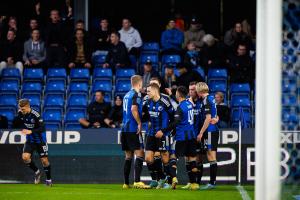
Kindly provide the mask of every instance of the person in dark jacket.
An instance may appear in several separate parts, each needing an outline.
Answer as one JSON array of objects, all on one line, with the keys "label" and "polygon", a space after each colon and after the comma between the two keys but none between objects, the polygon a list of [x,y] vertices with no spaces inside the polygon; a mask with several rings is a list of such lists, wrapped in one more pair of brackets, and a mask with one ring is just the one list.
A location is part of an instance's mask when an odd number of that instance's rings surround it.
[{"label": "person in dark jacket", "polygon": [[217,113],[219,117],[218,126],[220,128],[228,128],[229,123],[230,119],[230,110],[228,106],[224,103],[224,94],[221,92],[216,92],[215,95],[215,100],[217,109]]},{"label": "person in dark jacket", "polygon": [[144,68],[142,73],[141,74],[143,81],[143,86],[142,93],[146,93],[146,88],[147,86],[150,82],[151,78],[156,77],[160,77],[158,72],[157,71],[153,69],[151,60],[147,60],[144,65]]},{"label": "person in dark jacket", "polygon": [[190,82],[196,81],[197,82],[204,82],[204,78],[199,75],[199,74],[187,69],[184,65],[180,64],[179,63],[176,67],[179,72],[179,77],[177,77],[176,81],[176,85],[179,86],[183,86],[187,88],[189,87]]},{"label": "person in dark jacket", "polygon": [[118,68],[126,67],[130,66],[130,62],[129,57],[127,50],[127,49],[124,43],[120,41],[120,34],[117,32],[112,32],[110,36],[111,43],[109,49],[108,55],[106,57],[106,61],[103,65],[104,68],[108,68],[108,67],[112,68],[113,71]]},{"label": "person in dark jacket", "polygon": [[123,109],[122,100],[122,96],[118,95],[116,97],[115,95],[114,101],[115,103],[108,115],[108,117],[104,120],[108,127],[113,128],[120,128],[122,123],[123,115]]},{"label": "person in dark jacket", "polygon": [[104,18],[100,20],[100,25],[99,29],[95,30],[94,34],[93,35],[95,41],[94,42],[94,51],[100,50],[101,51],[107,51],[109,50],[110,42],[110,37],[111,31],[109,27],[109,24],[107,19]]},{"label": "person in dark jacket", "polygon": [[89,43],[85,36],[84,30],[82,29],[77,29],[75,32],[75,36],[73,40],[71,42],[68,48],[68,54],[69,62],[68,66],[69,68],[80,67],[91,68],[91,48]]}]

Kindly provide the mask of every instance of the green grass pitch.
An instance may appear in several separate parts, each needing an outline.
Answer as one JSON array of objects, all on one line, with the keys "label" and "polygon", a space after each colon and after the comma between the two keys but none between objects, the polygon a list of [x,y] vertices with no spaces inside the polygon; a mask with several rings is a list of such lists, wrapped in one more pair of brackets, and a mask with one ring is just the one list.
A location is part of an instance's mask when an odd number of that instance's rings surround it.
[{"label": "green grass pitch", "polygon": [[[37,185],[29,184],[0,184],[0,200],[88,200],[92,199],[103,200],[121,200],[125,199],[134,200],[173,200],[177,199],[188,200],[212,200],[239,200],[243,199],[234,185],[219,185],[216,189],[209,191],[190,191],[178,189],[174,190],[159,190],[151,189],[147,190],[135,189],[122,190],[122,185],[114,184],[54,184],[53,187],[47,187],[41,184]],[[246,186],[245,189],[251,198],[254,198],[254,186]]]}]

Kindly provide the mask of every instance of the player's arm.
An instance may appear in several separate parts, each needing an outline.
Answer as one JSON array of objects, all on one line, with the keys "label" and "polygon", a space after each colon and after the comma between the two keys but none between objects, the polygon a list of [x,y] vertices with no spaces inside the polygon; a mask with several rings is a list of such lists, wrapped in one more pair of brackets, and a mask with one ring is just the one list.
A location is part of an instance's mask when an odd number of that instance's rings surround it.
[{"label": "player's arm", "polygon": [[163,133],[168,132],[174,129],[175,129],[175,128],[180,122],[182,118],[183,114],[183,112],[181,108],[179,106],[176,111],[174,116],[174,120],[170,123],[169,123],[168,127],[165,128],[161,130]]},{"label": "player's arm", "polygon": [[209,125],[210,124],[212,119],[211,116],[211,106],[207,101],[205,105],[204,104],[205,112],[205,119],[202,127],[199,134],[198,133],[197,140],[200,141],[201,141],[201,139],[204,133],[207,129]]},{"label": "player's arm", "polygon": [[134,118],[138,125],[138,127],[137,134],[141,133],[142,126],[141,121],[141,119],[139,115],[138,107],[141,100],[138,96],[138,94],[135,94],[133,97],[131,109],[132,114]]},{"label": "player's arm", "polygon": [[41,134],[46,131],[44,123],[42,118],[40,117],[36,117],[36,122],[34,130],[33,128],[32,131],[34,133],[36,133]]}]

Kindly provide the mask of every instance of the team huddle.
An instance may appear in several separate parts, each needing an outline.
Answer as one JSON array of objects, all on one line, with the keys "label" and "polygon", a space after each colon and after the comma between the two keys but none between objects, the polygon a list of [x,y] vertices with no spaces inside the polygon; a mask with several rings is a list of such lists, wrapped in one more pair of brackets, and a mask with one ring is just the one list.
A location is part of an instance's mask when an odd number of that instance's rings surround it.
[{"label": "team huddle", "polygon": [[[189,183],[182,188],[186,189],[197,190],[201,182],[203,171],[203,156],[206,156],[210,164],[210,183],[199,189],[211,189],[215,188],[216,184],[217,164],[216,155],[219,136],[219,131],[217,126],[218,118],[214,97],[209,94],[209,89],[206,83],[202,82],[190,82],[189,91],[181,85],[177,88],[175,97],[171,97],[160,92],[160,84],[159,79],[155,78],[151,79],[150,83],[147,87],[147,94],[143,99],[140,92],[143,86],[141,76],[135,75],[131,77],[132,89],[124,96],[123,103],[123,126],[121,132],[121,136],[122,150],[125,151],[124,176],[124,189],[129,188],[129,178],[132,161],[135,155],[134,178],[134,182],[133,187],[144,189],[152,188],[175,189],[178,182],[176,175],[177,171],[177,159],[184,156],[186,163],[186,169],[189,179]],[[144,156],[152,179],[150,185],[147,185],[140,180],[143,164]],[[146,138],[144,143],[141,133],[142,127],[142,123],[149,125],[146,129]]]}]

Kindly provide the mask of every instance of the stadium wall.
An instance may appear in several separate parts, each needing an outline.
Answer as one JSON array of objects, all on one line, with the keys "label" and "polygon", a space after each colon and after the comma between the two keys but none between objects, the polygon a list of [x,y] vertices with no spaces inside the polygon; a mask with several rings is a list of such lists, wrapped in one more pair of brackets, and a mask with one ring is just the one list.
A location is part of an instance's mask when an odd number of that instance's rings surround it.
[{"label": "stadium wall", "polygon": [[[47,138],[49,145],[49,157],[52,167],[53,180],[57,183],[122,183],[123,179],[123,162],[124,158],[120,143],[120,132],[116,129],[91,129],[87,130],[73,130],[47,131]],[[1,130],[0,133],[0,183],[30,183],[33,179],[33,174],[23,163],[21,159],[23,144],[25,141],[25,137],[19,130]],[[224,183],[237,183],[238,179],[238,131],[234,129],[221,130],[218,153],[218,172],[217,181]],[[254,143],[254,129],[244,129],[242,133],[241,175],[241,179],[242,183],[253,183],[254,179],[255,156]],[[185,172],[185,167],[183,159],[180,159],[178,169],[178,177],[181,185],[187,182],[187,176]],[[283,171],[283,178],[285,178],[290,174],[289,169],[285,166],[290,157],[290,153],[282,149],[283,155],[282,167]],[[288,132],[288,136],[283,137],[283,141],[292,143],[297,142],[297,138]],[[145,164],[143,171],[142,180],[151,180]],[[209,165],[206,163],[203,180],[205,181],[209,180]],[[34,155],[35,162],[41,166],[38,160],[38,155]]]}]

